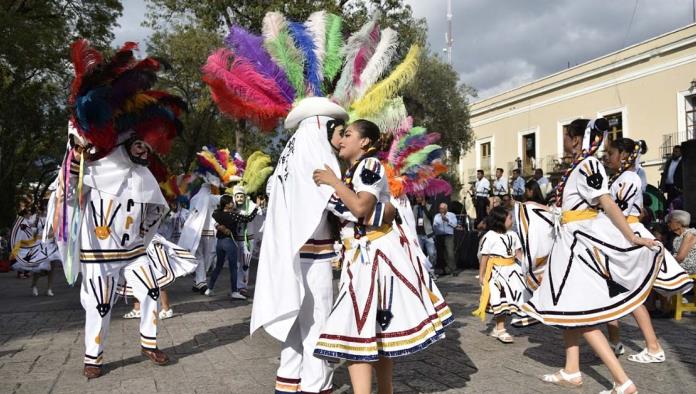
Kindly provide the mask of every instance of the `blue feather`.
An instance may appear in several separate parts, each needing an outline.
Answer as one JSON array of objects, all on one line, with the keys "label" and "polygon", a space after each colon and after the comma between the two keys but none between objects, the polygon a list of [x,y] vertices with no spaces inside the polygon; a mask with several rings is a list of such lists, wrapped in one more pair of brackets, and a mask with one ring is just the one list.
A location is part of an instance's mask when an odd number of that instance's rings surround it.
[{"label": "blue feather", "polygon": [[441,158],[442,154],[442,149],[435,149],[429,153],[425,161],[425,163],[430,164],[435,160]]},{"label": "blue feather", "polygon": [[80,126],[84,132],[89,132],[91,127],[100,128],[104,126],[110,122],[112,114],[112,110],[109,104],[108,99],[110,92],[110,87],[101,87],[91,90],[86,94],[77,98],[75,105],[76,116]]},{"label": "blue feather", "polygon": [[305,25],[297,22],[289,22],[289,30],[298,49],[304,54],[305,60],[305,77],[311,91],[316,96],[323,96],[321,89],[322,83],[321,73],[322,67],[315,53],[316,48],[314,42]]}]

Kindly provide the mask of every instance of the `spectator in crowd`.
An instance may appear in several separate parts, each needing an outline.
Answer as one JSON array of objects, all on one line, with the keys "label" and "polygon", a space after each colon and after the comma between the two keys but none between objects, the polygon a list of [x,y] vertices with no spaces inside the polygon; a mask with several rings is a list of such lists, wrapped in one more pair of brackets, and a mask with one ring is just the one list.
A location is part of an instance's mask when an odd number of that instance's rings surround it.
[{"label": "spectator in crowd", "polygon": [[504,172],[503,168],[496,168],[496,174],[495,179],[493,182],[493,187],[492,191],[494,196],[502,196],[508,193],[508,178],[503,176]]},{"label": "spectator in crowd", "polygon": [[421,248],[426,254],[433,268],[436,264],[436,255],[434,235],[431,217],[429,213],[431,209],[432,204],[428,203],[424,196],[418,195],[420,196],[416,196],[416,203],[413,208],[414,216],[416,220],[416,227],[419,244]]},{"label": "spectator in crowd", "polygon": [[534,179],[531,179],[525,183],[525,201],[529,202],[529,201],[544,205],[546,205],[545,197],[542,191],[538,182]]},{"label": "spectator in crowd", "polygon": [[683,179],[681,155],[681,146],[674,146],[671,157],[667,160],[663,166],[660,183],[660,188],[667,196],[667,205],[669,206],[673,200],[680,196],[682,192],[683,183]]},{"label": "spectator in crowd", "polygon": [[512,195],[514,199],[518,201],[522,201],[525,191],[525,181],[520,175],[520,169],[514,169],[512,175]]},{"label": "spectator in crowd", "polygon": [[670,230],[676,234],[673,243],[675,258],[683,267],[686,272],[691,275],[696,273],[696,229],[690,227],[691,216],[688,212],[680,210],[674,210],[669,214],[667,223]]},{"label": "spectator in crowd", "polygon": [[509,210],[514,208],[513,200],[510,194],[506,194],[502,196],[501,197],[501,201],[499,205],[500,205]]},{"label": "spectator in crowd", "polygon": [[488,198],[490,193],[490,184],[489,179],[485,178],[483,170],[477,170],[477,180],[474,187],[475,191],[475,196],[476,216],[477,214],[476,223],[477,225],[485,218],[487,214],[486,210],[489,204]]},{"label": "spectator in crowd", "polygon": [[544,198],[546,198],[553,188],[551,183],[548,178],[544,174],[542,168],[535,168],[533,177],[540,189],[542,193]]},{"label": "spectator in crowd", "polygon": [[454,253],[454,231],[458,226],[456,215],[448,210],[448,204],[443,202],[439,206],[439,213],[434,216],[433,223],[433,227],[435,234],[435,238],[437,253],[442,259],[445,264],[445,268],[442,275],[450,274],[454,276],[458,275]]}]

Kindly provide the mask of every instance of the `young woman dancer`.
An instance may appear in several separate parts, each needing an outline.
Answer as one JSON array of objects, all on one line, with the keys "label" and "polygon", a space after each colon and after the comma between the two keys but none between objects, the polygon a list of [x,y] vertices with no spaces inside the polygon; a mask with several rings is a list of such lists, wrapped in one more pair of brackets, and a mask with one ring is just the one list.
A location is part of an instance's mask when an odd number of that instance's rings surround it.
[{"label": "young woman dancer", "polygon": [[414,247],[403,234],[389,224],[377,227],[357,224],[357,219],[370,215],[378,201],[385,203],[391,199],[384,168],[376,157],[375,145],[381,136],[375,123],[359,119],[347,127],[341,140],[339,156],[351,164],[342,181],[329,169],[315,170],[313,178],[317,185],[325,184],[335,188],[335,193],[329,203],[329,209],[341,219],[341,236],[343,243],[342,272],[338,294],[331,313],[317,343],[314,354],[321,358],[349,360],[348,368],[354,392],[360,394],[371,392],[372,368],[376,368],[379,393],[392,393],[392,358],[417,352],[444,337],[444,327],[453,320],[444,301],[438,298],[434,283],[425,281],[425,268],[409,258]]},{"label": "young woman dancer", "polygon": [[506,315],[510,315],[517,311],[526,287],[520,265],[516,264],[516,259],[522,261],[521,243],[517,234],[511,230],[512,226],[512,213],[503,207],[494,207],[486,219],[486,226],[488,230],[480,242],[479,251],[479,282],[482,288],[479,307],[473,314],[479,317],[484,321],[488,304],[495,320],[495,326],[490,335],[504,343],[514,343],[513,337],[506,331],[505,326]]},{"label": "young woman dancer", "polygon": [[[645,238],[654,238],[650,232],[639,220],[643,208],[642,187],[642,182],[637,172],[637,167],[640,163],[640,155],[647,151],[647,146],[643,140],[637,141],[627,138],[621,138],[611,142],[606,150],[605,161],[606,166],[615,172],[610,181],[610,189],[611,195],[617,205],[621,209],[631,228],[634,232]],[[694,285],[685,271],[669,253],[666,253],[653,288],[663,295],[668,296],[690,290]],[[639,353],[628,357],[630,361],[642,363],[657,363],[665,361],[665,354],[658,341],[647,308],[643,305],[639,305],[632,313],[646,341],[646,348]],[[619,321],[608,322],[610,342],[617,356],[624,353],[624,348],[620,341]]]},{"label": "young woman dancer", "polygon": [[[557,189],[557,204],[561,209],[561,221],[548,261],[543,280],[528,302],[522,306],[524,311],[544,324],[563,328],[566,357],[565,367],[556,373],[543,376],[544,381],[564,386],[577,387],[583,384],[579,363],[579,340],[582,335],[613,375],[614,386],[604,393],[632,394],[638,389],[626,374],[605,337],[596,325],[615,320],[631,312],[643,303],[650,291],[662,261],[663,247],[654,240],[643,238],[634,234],[620,209],[611,197],[604,168],[594,154],[603,141],[609,122],[601,118],[593,121],[582,119],[575,120],[564,130],[563,143],[565,152],[574,158],[573,164],[563,177]],[[599,213],[600,207],[605,213]]]}]

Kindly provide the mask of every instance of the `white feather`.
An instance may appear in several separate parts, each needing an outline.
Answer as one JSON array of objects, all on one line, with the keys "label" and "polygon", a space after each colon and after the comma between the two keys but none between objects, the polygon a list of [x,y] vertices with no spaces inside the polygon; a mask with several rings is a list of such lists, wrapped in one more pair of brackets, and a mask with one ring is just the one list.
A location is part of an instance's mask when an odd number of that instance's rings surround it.
[{"label": "white feather", "polygon": [[389,66],[397,48],[397,32],[390,28],[385,28],[381,33],[380,40],[373,55],[368,62],[360,76],[360,85],[356,87],[355,100],[360,99],[367,91],[383,74]]},{"label": "white feather", "polygon": [[311,14],[305,23],[305,25],[311,34],[315,47],[315,53],[319,63],[323,65],[323,62],[325,55],[326,27],[326,11],[318,11]]},{"label": "white feather", "polygon": [[273,39],[277,38],[280,33],[286,26],[286,22],[285,18],[281,13],[277,12],[269,12],[264,16],[262,24],[262,33],[265,41],[273,40]]},{"label": "white feather", "polygon": [[350,98],[349,96],[352,83],[354,64],[355,59],[359,51],[364,44],[369,41],[370,34],[378,22],[379,13],[375,17],[362,26],[359,30],[349,37],[342,49],[344,56],[344,66],[341,75],[337,84],[333,95],[333,99],[343,106],[347,105]]}]

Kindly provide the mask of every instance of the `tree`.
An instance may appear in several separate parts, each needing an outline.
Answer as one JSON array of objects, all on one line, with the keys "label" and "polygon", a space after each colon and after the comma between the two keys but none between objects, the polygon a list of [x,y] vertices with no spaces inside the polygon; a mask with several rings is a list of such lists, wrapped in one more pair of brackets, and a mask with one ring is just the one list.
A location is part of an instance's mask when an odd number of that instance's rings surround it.
[{"label": "tree", "polygon": [[418,71],[414,80],[406,89],[404,93],[404,99],[408,112],[414,119],[414,124],[424,126],[430,131],[439,132],[441,136],[440,145],[446,148],[448,152],[450,164],[457,163],[460,156],[472,146],[473,136],[469,122],[468,95],[475,94],[473,89],[460,82],[458,75],[450,65],[444,62],[437,56],[428,53],[424,53],[421,60]]},{"label": "tree", "polygon": [[[0,175],[0,227],[10,226],[14,219],[17,193],[21,190],[26,190],[30,183],[44,177],[48,166],[52,166],[61,161],[67,134],[67,93],[72,71],[69,63],[68,48],[73,39],[80,36],[90,39],[97,47],[106,47],[113,37],[111,30],[123,10],[119,0],[59,0],[47,1],[15,0],[2,2],[0,6],[0,35],[6,39],[0,40],[0,167],[2,171]],[[37,191],[46,185],[35,185]]]},{"label": "tree", "polygon": [[174,142],[171,152],[165,160],[172,172],[185,172],[202,146],[208,144],[225,145],[234,144],[234,131],[238,126],[236,122],[220,116],[206,86],[201,79],[200,69],[211,52],[223,44],[219,34],[206,30],[195,24],[177,24],[166,30],[157,32],[150,38],[147,54],[165,59],[172,67],[159,77],[159,84],[166,89],[180,96],[188,103],[189,111],[180,118],[184,124],[184,132]]}]

